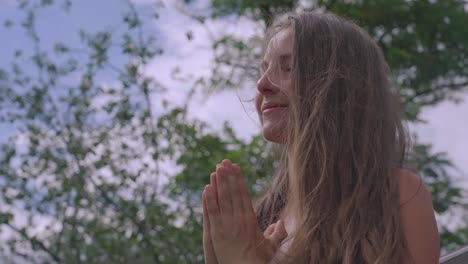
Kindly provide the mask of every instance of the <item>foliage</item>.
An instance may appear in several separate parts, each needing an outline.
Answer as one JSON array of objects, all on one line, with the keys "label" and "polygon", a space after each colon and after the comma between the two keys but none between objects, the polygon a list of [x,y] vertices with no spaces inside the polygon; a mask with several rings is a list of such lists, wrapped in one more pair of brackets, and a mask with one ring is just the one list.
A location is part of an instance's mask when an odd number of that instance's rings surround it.
[{"label": "foliage", "polygon": [[[80,46],[70,46],[61,41],[45,48],[37,27],[42,11],[60,6],[66,13],[74,6],[72,1],[47,0],[18,2],[18,8],[25,15],[23,21],[4,20],[5,28],[26,32],[31,49],[15,51],[10,66],[0,70],[0,121],[16,129],[16,133],[0,146],[0,212],[1,240],[0,261],[8,263],[202,263],[200,194],[216,164],[226,158],[240,164],[247,178],[251,194],[255,196],[269,183],[274,166],[274,148],[259,135],[246,142],[238,138],[228,122],[220,133],[211,130],[209,124],[188,118],[189,105],[174,107],[169,105],[166,92],[177,87],[166,87],[154,76],[147,74],[147,66],[165,52],[157,37],[147,33],[148,25],[158,20],[158,12],[164,12],[164,5],[154,4],[155,13],[149,14],[129,1],[121,19],[123,31],[101,30],[79,31]],[[406,117],[415,123],[422,108],[452,97],[466,87],[466,60],[467,37],[465,25],[468,17],[461,1],[450,0],[428,1],[319,1],[319,5],[357,20],[379,41],[393,70],[406,106]],[[212,77],[194,80],[192,92],[201,84],[213,91],[254,84],[259,36],[245,40],[220,32],[211,45],[216,54]],[[452,165],[442,153],[432,153],[430,145],[416,144],[411,157],[430,187],[436,212],[443,214],[464,206],[461,190],[454,186]],[[231,15],[245,16],[263,28],[271,22],[273,14],[296,7],[295,1],[232,1],[212,0],[209,15],[191,14],[197,24]],[[450,250],[468,241],[466,227],[454,232],[442,225],[442,247]],[[188,42],[194,37],[191,32],[186,34]],[[185,1],[188,7],[194,1]]]}]

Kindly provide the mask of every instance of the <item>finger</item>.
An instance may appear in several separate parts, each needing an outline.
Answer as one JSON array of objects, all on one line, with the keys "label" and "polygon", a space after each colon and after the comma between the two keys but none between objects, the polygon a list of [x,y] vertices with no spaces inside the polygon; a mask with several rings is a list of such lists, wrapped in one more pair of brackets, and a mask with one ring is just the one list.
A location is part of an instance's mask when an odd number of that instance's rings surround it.
[{"label": "finger", "polygon": [[253,217],[255,214],[250,197],[245,179],[240,168],[237,164],[233,164],[234,171],[237,173],[238,177],[240,191],[242,194],[242,199],[243,207],[245,212],[249,217]]},{"label": "finger", "polygon": [[275,229],[275,224],[272,224],[268,226],[264,233],[264,236],[268,238],[269,238],[274,231]]},{"label": "finger", "polygon": [[233,209],[233,215],[234,219],[239,219],[239,218],[244,216],[245,215],[245,211],[243,205],[243,194],[240,190],[239,178],[240,176],[236,173],[229,160],[224,160],[223,162],[223,166],[227,169],[228,173],[227,174],[227,180],[229,185],[230,193]]},{"label": "finger", "polygon": [[209,234],[209,229],[210,225],[208,213],[206,197],[206,193],[205,189],[202,193],[203,211],[203,233],[205,236],[205,233]]},{"label": "finger", "polygon": [[202,194],[203,208],[203,246],[205,261],[206,264],[217,263],[216,255],[215,255],[210,232],[210,225],[207,208],[206,194],[204,190]]},{"label": "finger", "polygon": [[210,185],[214,187],[213,188],[217,189],[216,188],[216,177],[215,179],[216,174],[214,171],[212,174],[211,172],[210,179]]},{"label": "finger", "polygon": [[221,165],[225,165],[224,166],[228,167],[232,165],[232,162],[228,159],[224,159],[221,163]]},{"label": "finger", "polygon": [[242,215],[246,222],[246,223],[250,223],[246,227],[246,232],[251,234],[255,234],[256,239],[264,239],[263,233],[258,224],[257,220],[252,204],[245,180],[240,168],[237,164],[233,164],[232,168],[236,174],[237,185],[239,189],[240,197],[240,201],[242,204]]},{"label": "finger", "polygon": [[215,199],[214,192],[213,188],[209,185],[207,185],[204,190],[206,197],[206,205],[208,214],[208,218],[210,222],[210,234],[211,234],[214,227],[216,226],[217,228],[221,227],[220,212]]},{"label": "finger", "polygon": [[214,192],[216,196],[216,201],[219,209],[219,200],[217,188],[216,178],[216,174],[214,171],[212,174],[211,172],[210,179],[210,185],[214,188]]},{"label": "finger", "polygon": [[279,220],[276,225],[275,228],[275,229],[270,238],[270,242],[271,240],[275,246],[278,246],[287,236],[288,235],[284,225],[284,221],[283,220]]},{"label": "finger", "polygon": [[223,219],[232,219],[233,212],[233,208],[230,191],[227,175],[227,170],[223,167],[225,166],[221,166],[216,168],[216,179],[218,195],[219,204],[220,212],[223,216]]}]

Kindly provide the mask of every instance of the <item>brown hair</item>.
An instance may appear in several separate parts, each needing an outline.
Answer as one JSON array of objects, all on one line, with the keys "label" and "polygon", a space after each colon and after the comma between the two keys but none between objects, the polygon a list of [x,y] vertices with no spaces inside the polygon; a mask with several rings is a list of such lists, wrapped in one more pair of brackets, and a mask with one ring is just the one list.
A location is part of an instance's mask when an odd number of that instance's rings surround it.
[{"label": "brown hair", "polygon": [[406,246],[400,221],[398,177],[399,168],[403,168],[408,146],[408,136],[403,123],[401,108],[391,78],[391,73],[380,48],[367,32],[352,21],[328,12],[314,12],[292,13],[275,21],[267,31],[264,48],[276,33],[287,28],[294,29],[294,45],[292,57],[293,88],[291,92],[287,131],[287,142],[280,147],[281,155],[272,184],[266,192],[256,203],[257,220],[263,231],[270,224],[277,221],[282,210],[287,207],[297,225],[285,257],[278,263],[401,263],[406,253]]}]

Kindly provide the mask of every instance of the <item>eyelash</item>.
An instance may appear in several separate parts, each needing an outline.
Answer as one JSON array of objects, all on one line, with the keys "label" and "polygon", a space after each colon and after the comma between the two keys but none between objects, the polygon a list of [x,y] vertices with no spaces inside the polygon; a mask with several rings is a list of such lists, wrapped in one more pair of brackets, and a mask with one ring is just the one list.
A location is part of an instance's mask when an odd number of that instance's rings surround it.
[{"label": "eyelash", "polygon": [[[263,75],[266,71],[268,68],[267,66],[263,65],[261,65],[260,68],[260,74]],[[284,72],[290,72],[292,70],[291,67],[283,66],[281,66],[280,69]]]}]

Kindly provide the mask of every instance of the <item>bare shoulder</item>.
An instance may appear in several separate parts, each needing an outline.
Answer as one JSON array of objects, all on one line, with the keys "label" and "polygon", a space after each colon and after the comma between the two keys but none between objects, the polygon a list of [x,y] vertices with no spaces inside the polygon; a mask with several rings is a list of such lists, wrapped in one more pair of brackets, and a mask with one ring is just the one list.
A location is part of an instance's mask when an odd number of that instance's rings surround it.
[{"label": "bare shoulder", "polygon": [[401,219],[406,240],[408,244],[408,248],[413,260],[406,263],[424,264],[439,263],[440,251],[440,244],[438,231],[430,193],[419,175],[408,170],[399,170],[399,177],[400,203],[401,215]]},{"label": "bare shoulder", "polygon": [[400,207],[406,204],[411,200],[414,199],[416,195],[418,195],[421,190],[422,189],[427,191],[422,180],[420,176],[413,172],[409,170],[405,169],[399,169],[399,185],[400,195],[399,199],[400,203]]}]

